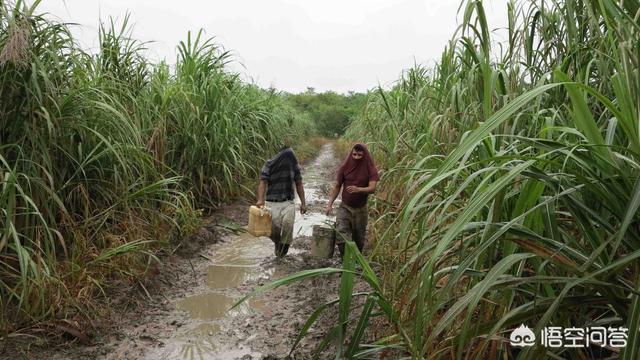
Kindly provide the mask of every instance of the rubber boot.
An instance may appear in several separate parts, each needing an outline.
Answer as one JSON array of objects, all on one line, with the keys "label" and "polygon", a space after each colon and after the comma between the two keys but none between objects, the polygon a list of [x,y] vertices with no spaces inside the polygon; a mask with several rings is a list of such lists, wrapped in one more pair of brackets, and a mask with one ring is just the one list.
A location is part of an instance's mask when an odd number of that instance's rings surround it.
[{"label": "rubber boot", "polygon": [[289,245],[290,244],[282,244],[278,243],[276,244],[275,245],[275,255],[278,257],[283,257],[288,253]]}]

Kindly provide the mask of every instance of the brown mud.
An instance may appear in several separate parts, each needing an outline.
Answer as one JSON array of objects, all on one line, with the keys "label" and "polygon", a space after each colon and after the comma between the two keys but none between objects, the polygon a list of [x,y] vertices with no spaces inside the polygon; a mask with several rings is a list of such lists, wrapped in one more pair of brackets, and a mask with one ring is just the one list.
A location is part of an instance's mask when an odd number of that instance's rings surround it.
[{"label": "brown mud", "polygon": [[[259,286],[299,271],[324,267],[341,267],[337,250],[332,259],[314,259],[310,253],[310,237],[313,225],[328,220],[322,213],[336,168],[341,159],[334,154],[333,143],[324,144],[317,158],[302,169],[308,208],[307,215],[300,215],[297,204],[293,243],[286,257],[279,259],[275,257],[271,240],[265,237],[256,238],[246,233],[234,233],[227,230],[229,221],[246,226],[248,202],[239,202],[225,207],[215,215],[211,223],[197,231],[180,255],[167,256],[153,286],[123,291],[109,307],[110,311],[101,323],[95,324],[96,332],[87,345],[76,340],[51,347],[45,340],[16,336],[0,342],[0,358],[99,359],[310,359],[325,334],[335,325],[338,310],[331,308],[327,309],[296,348],[291,350],[301,328],[310,315],[318,306],[338,297],[339,275],[311,279],[279,287],[252,298],[229,312],[230,307],[239,299]],[[334,346],[330,345],[328,349],[317,356],[321,359],[334,358]],[[365,290],[367,286],[357,281],[355,291]]]}]

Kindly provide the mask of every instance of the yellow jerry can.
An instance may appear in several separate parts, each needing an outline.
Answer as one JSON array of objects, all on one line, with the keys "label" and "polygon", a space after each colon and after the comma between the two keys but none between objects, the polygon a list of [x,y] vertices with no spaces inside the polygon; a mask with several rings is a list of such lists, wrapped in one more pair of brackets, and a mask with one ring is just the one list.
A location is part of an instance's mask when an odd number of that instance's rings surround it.
[{"label": "yellow jerry can", "polygon": [[249,211],[248,232],[255,236],[271,236],[271,213],[266,207],[260,208],[256,206],[250,206]]}]

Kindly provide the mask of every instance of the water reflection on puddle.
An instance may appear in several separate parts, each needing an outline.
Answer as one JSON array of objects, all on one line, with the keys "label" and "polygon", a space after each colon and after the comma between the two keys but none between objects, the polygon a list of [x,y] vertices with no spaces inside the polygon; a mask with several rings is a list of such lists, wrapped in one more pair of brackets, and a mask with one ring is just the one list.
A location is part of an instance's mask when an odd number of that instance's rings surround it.
[{"label": "water reflection on puddle", "polygon": [[267,237],[255,237],[245,232],[232,241],[221,245],[216,251],[212,258],[213,262],[217,265],[231,265],[235,266],[242,265],[258,265],[264,259],[272,255],[274,247],[273,242]]},{"label": "water reflection on puddle", "polygon": [[256,267],[250,266],[222,265],[212,265],[207,270],[206,283],[209,288],[214,289],[232,288],[240,285],[247,280],[256,280],[262,276],[269,277],[265,274],[261,274]]},{"label": "water reflection on puddle", "polygon": [[177,304],[179,308],[187,311],[191,317],[204,320],[217,320],[227,316],[235,316],[239,314],[248,314],[252,309],[259,308],[264,303],[260,300],[252,299],[244,302],[232,310],[229,310],[235,303],[238,299],[232,298],[223,294],[215,293],[206,293],[189,297],[181,301]]}]

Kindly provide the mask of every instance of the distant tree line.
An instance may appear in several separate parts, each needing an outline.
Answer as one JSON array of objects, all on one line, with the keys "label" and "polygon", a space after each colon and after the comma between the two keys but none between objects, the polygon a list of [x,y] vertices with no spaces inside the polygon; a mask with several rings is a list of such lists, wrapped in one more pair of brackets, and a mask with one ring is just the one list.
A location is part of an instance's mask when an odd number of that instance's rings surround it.
[{"label": "distant tree line", "polygon": [[309,87],[306,92],[298,94],[287,94],[286,96],[294,107],[300,111],[308,113],[312,120],[315,124],[320,135],[330,137],[338,136],[342,135],[352,120],[363,108],[366,102],[366,94],[350,91],[346,94],[340,94],[333,91],[328,91],[321,93],[316,93],[314,88]]}]

